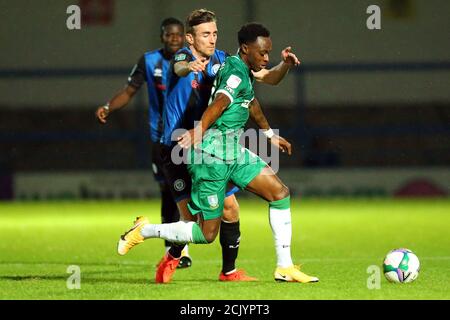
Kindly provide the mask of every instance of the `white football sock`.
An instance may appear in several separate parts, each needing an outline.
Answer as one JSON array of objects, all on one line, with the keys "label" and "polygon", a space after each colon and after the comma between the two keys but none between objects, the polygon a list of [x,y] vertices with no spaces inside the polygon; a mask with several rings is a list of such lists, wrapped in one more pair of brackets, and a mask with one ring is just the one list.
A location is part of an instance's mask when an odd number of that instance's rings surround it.
[{"label": "white football sock", "polygon": [[274,238],[277,258],[277,266],[284,268],[293,265],[290,248],[291,242],[292,231],[291,218],[291,214],[290,209],[279,209],[269,208],[269,215],[270,223],[272,230]]},{"label": "white football sock", "polygon": [[172,242],[183,243],[193,242],[192,230],[194,222],[186,222],[180,221],[175,223],[153,224],[148,224],[144,226],[141,230],[141,234],[145,239],[150,238],[161,238]]}]

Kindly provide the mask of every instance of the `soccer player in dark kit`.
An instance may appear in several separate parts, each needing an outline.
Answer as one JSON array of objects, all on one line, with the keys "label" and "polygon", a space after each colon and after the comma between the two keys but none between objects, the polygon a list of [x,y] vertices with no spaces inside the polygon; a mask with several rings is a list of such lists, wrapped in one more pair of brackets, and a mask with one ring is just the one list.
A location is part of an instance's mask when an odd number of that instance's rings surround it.
[{"label": "soccer player in dark kit", "polygon": [[[147,83],[147,88],[149,103],[149,118],[150,138],[152,142],[152,167],[154,178],[159,184],[161,199],[161,217],[162,223],[179,222],[180,215],[168,184],[162,172],[161,146],[160,141],[162,134],[162,116],[164,103],[164,99],[167,83],[167,75],[172,57],[184,44],[184,26],[182,22],[177,19],[171,17],[163,20],[160,27],[161,31],[160,37],[163,47],[158,49],[147,52],[141,56],[138,62],[133,68],[127,82],[127,85],[121,90],[105,105],[98,108],[96,112],[96,116],[100,123],[105,124],[109,115],[113,112],[126,106],[145,82]],[[178,268],[189,267],[192,263],[186,246],[183,252]],[[166,251],[168,251],[171,244],[169,241],[165,241]]]}]

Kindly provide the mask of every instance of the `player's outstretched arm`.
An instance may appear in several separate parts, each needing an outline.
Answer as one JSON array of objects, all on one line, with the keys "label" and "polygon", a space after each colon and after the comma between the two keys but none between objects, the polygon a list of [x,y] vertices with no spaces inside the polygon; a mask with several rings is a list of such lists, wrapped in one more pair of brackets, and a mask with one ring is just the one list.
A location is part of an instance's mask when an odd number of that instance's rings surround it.
[{"label": "player's outstretched arm", "polygon": [[125,88],[120,91],[106,104],[102,106],[98,107],[95,114],[97,119],[101,124],[105,124],[110,113],[114,111],[122,108],[126,106],[138,90],[134,87],[128,84]]},{"label": "player's outstretched arm", "polygon": [[174,64],[174,71],[176,75],[180,77],[184,77],[188,75],[191,72],[203,72],[205,69],[207,64],[206,59],[200,60],[196,59],[198,60],[190,61],[191,62],[184,61],[178,62]]},{"label": "player's outstretched arm", "polygon": [[279,148],[283,153],[287,152],[290,156],[292,152],[292,147],[290,143],[282,137],[274,134],[263,112],[258,100],[254,98],[249,106],[250,117],[257,125],[262,130],[265,135],[273,145]]},{"label": "player's outstretched arm", "polygon": [[281,51],[281,62],[276,66],[269,69],[263,69],[257,72],[252,73],[257,81],[272,85],[278,85],[288,72],[290,68],[300,65],[300,62],[296,55],[292,51],[291,47],[287,47]]},{"label": "player's outstretched arm", "polygon": [[186,132],[178,138],[178,144],[182,147],[187,149],[192,145],[196,145],[201,142],[204,133],[220,116],[228,106],[231,102],[230,98],[226,95],[222,93],[218,93],[215,98],[213,102],[209,105],[203,114],[200,122],[195,128],[190,130]]}]

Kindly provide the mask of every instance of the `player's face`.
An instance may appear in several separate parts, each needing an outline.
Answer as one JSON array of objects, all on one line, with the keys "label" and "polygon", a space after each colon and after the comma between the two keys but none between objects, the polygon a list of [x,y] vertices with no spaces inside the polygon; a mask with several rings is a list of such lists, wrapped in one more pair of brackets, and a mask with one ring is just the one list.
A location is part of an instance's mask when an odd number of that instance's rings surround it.
[{"label": "player's face", "polygon": [[169,25],[164,28],[163,33],[161,39],[164,45],[164,49],[172,54],[176,53],[183,45],[184,41],[184,31],[182,26],[175,24],[171,24],[173,25]]},{"label": "player's face", "polygon": [[204,23],[198,25],[194,27],[194,34],[190,37],[187,38],[189,44],[193,46],[198,53],[204,57],[208,58],[213,55],[216,46],[218,30],[215,22],[210,22]]},{"label": "player's face", "polygon": [[272,40],[268,37],[261,37],[261,36],[256,39],[256,41],[248,45],[248,61],[250,65],[251,70],[257,72],[265,68],[269,62],[269,54],[272,49]]}]

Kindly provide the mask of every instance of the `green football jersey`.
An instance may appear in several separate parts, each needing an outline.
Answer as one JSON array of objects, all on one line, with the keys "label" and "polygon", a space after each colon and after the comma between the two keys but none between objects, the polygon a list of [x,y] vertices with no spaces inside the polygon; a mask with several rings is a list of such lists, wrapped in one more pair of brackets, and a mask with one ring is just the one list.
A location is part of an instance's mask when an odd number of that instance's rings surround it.
[{"label": "green football jersey", "polygon": [[253,86],[254,80],[252,72],[238,54],[227,58],[220,68],[214,81],[210,100],[209,104],[213,101],[217,94],[222,93],[226,95],[232,101],[227,108],[205,133],[200,149],[213,156],[224,160],[235,160],[243,150],[239,143],[239,139],[243,131],[245,125],[249,117],[249,104],[254,98],[254,93]]}]

